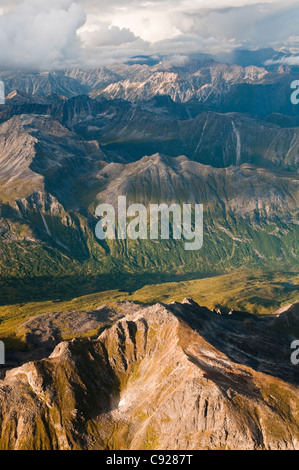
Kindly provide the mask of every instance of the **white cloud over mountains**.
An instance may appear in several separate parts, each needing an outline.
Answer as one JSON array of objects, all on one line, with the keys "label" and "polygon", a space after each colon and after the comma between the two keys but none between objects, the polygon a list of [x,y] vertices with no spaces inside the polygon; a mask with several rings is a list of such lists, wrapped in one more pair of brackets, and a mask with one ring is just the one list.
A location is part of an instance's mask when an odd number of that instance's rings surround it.
[{"label": "white cloud over mountains", "polygon": [[79,66],[91,67],[127,59],[133,55],[163,53],[184,54],[192,51],[217,52],[237,47],[252,48],[273,46],[279,48],[293,41],[292,50],[299,48],[298,28],[299,20],[298,0],[288,0],[283,2],[275,0],[172,0],[22,0],[0,0],[0,70],[21,68],[45,70]]},{"label": "white cloud over mountains", "polygon": [[81,44],[76,31],[86,23],[86,15],[82,7],[77,3],[66,0],[56,0],[49,2],[38,0],[24,0],[15,7],[10,9],[0,16],[0,68],[36,68],[45,69],[50,66],[57,67],[63,62],[67,63],[79,58]]}]

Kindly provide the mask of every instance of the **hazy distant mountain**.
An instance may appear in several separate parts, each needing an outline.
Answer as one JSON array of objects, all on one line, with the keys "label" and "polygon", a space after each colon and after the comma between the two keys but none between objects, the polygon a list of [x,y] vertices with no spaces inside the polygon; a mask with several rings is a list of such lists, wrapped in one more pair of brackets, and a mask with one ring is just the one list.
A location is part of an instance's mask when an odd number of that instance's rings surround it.
[{"label": "hazy distant mountain", "polygon": [[298,79],[298,73],[296,67],[274,65],[266,66],[265,61],[270,58],[276,59],[284,54],[267,49],[258,51],[236,51],[227,63],[218,62],[210,56],[201,54],[193,54],[183,57],[162,56],[154,61],[148,60],[104,67],[92,70],[75,69],[62,72],[23,74],[1,74],[0,78],[4,81],[7,95],[15,90],[39,96],[58,95],[68,98],[88,93],[92,98],[122,99],[134,102],[147,101],[162,95],[167,95],[178,103],[184,103],[193,118],[204,110],[211,110],[219,112],[239,112],[249,114],[253,117],[265,118],[269,114],[276,113],[297,116],[296,108],[291,104],[290,97],[291,93],[290,86],[293,80]]},{"label": "hazy distant mountain", "polygon": [[264,48],[252,51],[241,49],[237,49],[225,54],[223,53],[218,56],[218,59],[227,62],[231,64],[236,64],[245,67],[252,65],[259,67],[263,67],[267,61],[273,60],[274,61],[282,58],[288,54],[286,53],[276,51],[272,48]]},{"label": "hazy distant mountain", "polygon": [[117,67],[112,67],[122,78],[122,79],[98,90],[95,88],[92,92],[93,97],[101,96],[112,99],[120,98],[135,102],[142,100],[147,100],[157,95],[169,95],[174,101],[181,102],[185,102],[195,99],[203,103],[212,98],[217,101],[225,94],[229,92],[231,87],[238,83],[260,83],[268,73],[265,69],[251,66],[244,68],[234,65],[230,66],[225,64],[221,64],[211,61],[200,63],[195,61],[191,61],[184,65],[176,65],[166,62],[150,67],[137,65]]},{"label": "hazy distant mountain", "polygon": [[81,84],[76,80],[68,76],[63,72],[43,72],[45,73],[23,74],[10,74],[12,75],[5,74],[2,78],[5,84],[6,95],[16,90],[19,90],[33,95],[46,96],[54,93],[68,97],[76,96],[87,92],[88,88]]}]

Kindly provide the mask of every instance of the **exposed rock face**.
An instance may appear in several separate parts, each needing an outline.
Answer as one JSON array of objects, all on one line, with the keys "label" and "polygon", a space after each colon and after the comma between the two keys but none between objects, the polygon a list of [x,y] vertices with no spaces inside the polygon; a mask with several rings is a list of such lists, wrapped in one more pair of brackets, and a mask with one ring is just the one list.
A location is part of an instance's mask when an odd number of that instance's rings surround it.
[{"label": "exposed rock face", "polygon": [[280,336],[270,330],[268,321],[236,312],[225,316],[201,307],[187,299],[183,304],[161,305],[145,308],[127,304],[127,315],[101,334],[97,340],[75,340],[59,344],[49,358],[11,370],[0,384],[0,449],[255,449],[299,449],[298,370],[289,363],[289,337]]},{"label": "exposed rock face", "polygon": [[94,177],[102,183],[104,190],[99,193],[97,197],[100,201],[109,203],[117,207],[117,200],[119,195],[126,195],[130,203],[139,201],[146,205],[150,203],[156,195],[162,201],[174,201],[178,203],[202,201],[207,205],[218,199],[239,216],[244,216],[255,210],[266,210],[268,218],[271,214],[278,214],[287,210],[297,211],[297,201],[299,177],[291,175],[278,173],[268,170],[257,169],[253,166],[245,164],[240,167],[230,167],[226,169],[218,169],[196,162],[192,162],[183,156],[172,158],[159,154],[145,157],[136,163],[124,165],[117,163],[106,164]]},{"label": "exposed rock face", "polygon": [[14,199],[18,196],[26,196],[39,189],[45,189],[55,192],[53,188],[64,185],[64,189],[59,192],[65,195],[67,191],[67,179],[73,179],[81,175],[90,168],[92,162],[103,159],[103,154],[95,142],[82,142],[78,136],[72,133],[66,128],[49,116],[42,116],[23,114],[12,118],[0,125],[0,169],[1,189],[7,193],[7,200]]},{"label": "exposed rock face", "polygon": [[[64,72],[56,72],[25,74],[0,74],[1,79],[5,82],[7,95],[17,89],[22,93],[34,94],[48,99],[49,96],[58,95],[69,98],[80,95],[88,94],[92,97],[114,99],[124,99],[133,102],[148,100],[161,95],[168,95],[178,103],[186,103],[190,109],[199,109],[202,113],[202,108],[251,113],[254,116],[266,116],[274,111],[279,113],[295,115],[297,114],[290,102],[289,95],[290,84],[296,75],[290,67],[264,66],[265,61],[257,60],[248,54],[245,61],[241,60],[238,65],[234,58],[232,64],[220,63],[207,56],[194,58],[192,54],[186,62],[179,64],[161,57],[161,60],[140,64],[136,63],[115,65],[87,71],[75,69]],[[248,62],[253,59],[252,65]]]},{"label": "exposed rock face", "polygon": [[5,83],[7,92],[9,93],[17,89],[24,93],[35,94],[42,96],[46,96],[54,93],[69,97],[67,98],[86,93],[87,88],[71,77],[66,76],[64,72],[41,72],[43,73],[21,74],[8,74],[7,76],[3,76]]},{"label": "exposed rock face", "polygon": [[109,98],[122,98],[133,102],[145,99],[149,99],[159,94],[171,96],[174,101],[183,102],[193,99],[197,99],[204,103],[212,94],[215,101],[219,100],[221,96],[229,91],[231,86],[237,83],[246,83],[261,82],[264,77],[268,74],[264,68],[250,67],[243,68],[235,65],[219,64],[211,62],[206,65],[197,65],[195,73],[193,68],[173,67],[168,64],[164,65],[160,64],[151,68],[151,72],[150,77],[146,76],[147,68],[140,66],[131,66],[128,74],[128,67],[123,66],[122,70],[117,70],[124,75],[124,79],[109,85],[103,90],[95,91],[94,95],[99,95]]}]

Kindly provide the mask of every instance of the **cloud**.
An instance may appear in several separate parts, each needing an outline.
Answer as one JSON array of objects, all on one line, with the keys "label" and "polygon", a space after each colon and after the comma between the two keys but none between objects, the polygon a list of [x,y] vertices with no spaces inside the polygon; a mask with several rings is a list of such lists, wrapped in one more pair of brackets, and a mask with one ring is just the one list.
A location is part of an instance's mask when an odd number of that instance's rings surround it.
[{"label": "cloud", "polygon": [[93,30],[83,30],[80,35],[80,37],[83,42],[85,47],[117,46],[123,44],[131,43],[137,40],[136,36],[127,28],[120,28],[113,25],[109,25],[109,23],[99,22]]},{"label": "cloud", "polygon": [[[213,53],[231,50],[235,48],[245,48],[254,49],[264,47],[274,47],[279,49],[288,44],[291,37],[296,37],[298,29],[299,17],[298,0],[243,0],[97,0],[81,0],[80,4],[84,7],[87,14],[87,21],[83,28],[87,30],[100,21],[131,31],[135,36],[143,41],[141,53],[147,54],[162,53],[186,53],[197,50]],[[299,37],[292,46],[294,50],[299,45]]]},{"label": "cloud", "polygon": [[33,68],[44,69],[64,66],[78,60],[80,48],[80,40],[77,35],[77,30],[86,23],[86,14],[80,5],[69,0],[52,0],[46,4],[43,0],[25,0],[13,9],[0,16],[0,69],[16,68]]},{"label": "cloud", "polygon": [[44,70],[66,68],[74,66],[93,67],[129,59],[132,55],[161,54],[183,55],[189,52],[199,51],[215,53],[236,48],[255,48],[272,46],[278,48],[289,45],[292,56],[299,47],[299,39],[297,35],[299,19],[298,1],[292,0],[281,1],[277,0],[0,0],[0,70],[22,68]]},{"label": "cloud", "polygon": [[274,60],[269,60],[265,62],[265,65],[279,65],[277,64],[292,66],[299,66],[299,56],[292,56],[294,55],[286,57],[281,57],[280,59]]},{"label": "cloud", "polygon": [[[195,33],[198,37],[214,37],[221,36],[228,40],[234,37],[235,30],[241,34],[243,40],[255,22],[271,14],[280,4],[279,0],[157,0],[146,1],[134,0],[99,0],[95,1],[89,0],[80,0],[87,13],[87,26],[101,19],[107,21],[121,28],[128,28],[137,36],[151,44],[185,34]],[[241,18],[241,26],[234,20]],[[288,0],[283,5],[289,4]],[[275,31],[272,36],[275,37]]]}]

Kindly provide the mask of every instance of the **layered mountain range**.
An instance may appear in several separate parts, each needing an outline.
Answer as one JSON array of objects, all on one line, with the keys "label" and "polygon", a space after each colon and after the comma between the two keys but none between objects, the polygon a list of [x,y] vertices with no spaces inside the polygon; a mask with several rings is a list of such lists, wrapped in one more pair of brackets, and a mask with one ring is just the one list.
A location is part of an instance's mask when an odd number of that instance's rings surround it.
[{"label": "layered mountain range", "polygon": [[[70,70],[66,72],[2,75],[7,91],[6,104],[0,107],[0,210],[1,250],[0,273],[13,282],[18,278],[35,278],[109,274],[113,288],[120,273],[154,275],[219,273],[232,268],[243,266],[293,270],[298,264],[298,161],[299,133],[297,108],[290,101],[290,85],[296,74],[296,69],[277,66],[222,64],[209,57],[192,56],[182,63],[172,63],[167,59],[154,63],[134,63],[108,67],[92,71]],[[126,241],[98,242],[94,233],[96,223],[95,208],[101,202],[116,204],[118,195],[126,195],[129,203],[200,203],[204,205],[204,246],[200,252],[185,253],[183,241],[138,242]]]},{"label": "layered mountain range", "polygon": [[[297,287],[294,273],[298,272],[299,128],[299,109],[291,103],[291,82],[298,77],[298,69],[274,64],[284,54],[269,49],[260,51],[238,51],[221,59],[199,53],[184,57],[137,57],[126,63],[93,70],[73,70],[38,73],[0,73],[6,88],[6,104],[0,106],[0,307],[1,338],[6,344],[6,366],[0,370],[0,449],[270,449],[299,450],[298,367],[291,363],[291,344],[298,336],[298,303],[286,308],[280,315],[262,316],[258,304],[265,293],[263,305],[267,312],[274,304],[269,297],[282,294],[282,300],[294,303]],[[127,204],[138,203],[149,209],[150,204],[204,204],[204,242],[200,251],[185,251],[185,240],[98,240],[95,235],[97,205],[105,203],[117,208],[119,196],[126,196]],[[213,304],[200,283],[197,287],[210,309],[187,299],[182,303],[171,303],[192,286],[187,280],[207,277]],[[234,309],[238,289],[248,290],[237,305],[253,306],[256,316]],[[225,309],[217,298],[215,275],[236,271],[235,277],[220,276],[217,283]],[[147,291],[134,299],[133,292],[147,284],[154,284],[152,296]],[[168,301],[175,284],[156,285],[165,281],[180,281],[179,294]],[[108,299],[102,302],[92,296],[80,297],[95,292]],[[246,271],[245,286],[235,279]],[[274,270],[276,283],[266,290]],[[126,293],[122,304],[119,289]]]}]

